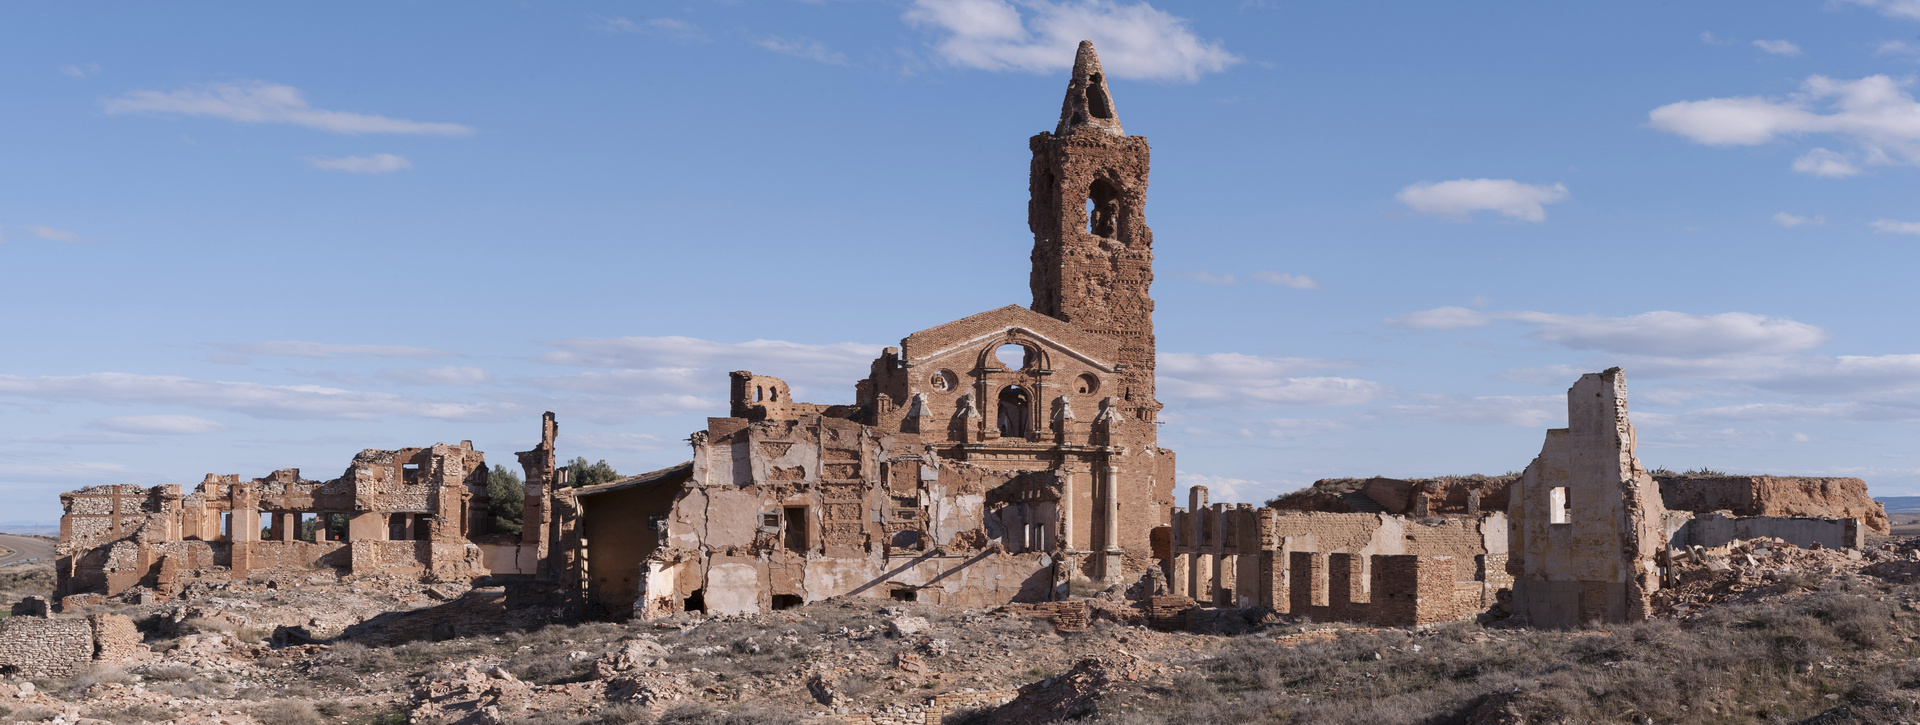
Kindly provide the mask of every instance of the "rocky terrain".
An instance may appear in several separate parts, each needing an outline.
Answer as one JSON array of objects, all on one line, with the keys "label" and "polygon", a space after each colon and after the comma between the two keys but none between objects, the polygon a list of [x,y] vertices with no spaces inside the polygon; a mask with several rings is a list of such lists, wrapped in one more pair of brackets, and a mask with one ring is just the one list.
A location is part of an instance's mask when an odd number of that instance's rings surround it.
[{"label": "rocky terrain", "polygon": [[[1119,599],[1096,600],[1083,621],[1033,607],[966,609],[868,600],[835,602],[747,617],[682,617],[659,622],[542,624],[508,608],[501,588],[324,577],[206,587],[172,603],[101,606],[136,620],[154,654],[150,660],[61,680],[0,678],[0,721],[95,725],[100,722],[231,723],[1036,723],[1073,718],[1092,722],[1507,723],[1538,722],[1920,722],[1920,539],[1882,541],[1866,552],[1796,549],[1767,539],[1689,553],[1674,563],[1679,582],[1662,593],[1655,622],[1562,632],[1531,630],[1498,617],[1414,631],[1316,624],[1266,612],[1224,613],[1197,622],[1206,632],[1151,630],[1139,608]],[[0,587],[12,596],[46,587],[45,567],[0,568]]]}]

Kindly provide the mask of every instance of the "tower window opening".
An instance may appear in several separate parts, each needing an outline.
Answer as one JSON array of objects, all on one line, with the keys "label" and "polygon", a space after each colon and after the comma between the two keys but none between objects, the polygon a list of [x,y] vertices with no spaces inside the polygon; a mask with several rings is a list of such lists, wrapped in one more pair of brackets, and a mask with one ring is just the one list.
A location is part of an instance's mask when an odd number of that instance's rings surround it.
[{"label": "tower window opening", "polygon": [[765,388],[756,386],[755,390],[754,401],[757,402],[764,400],[765,394]]},{"label": "tower window opening", "polygon": [[1010,438],[1025,438],[1028,434],[1028,425],[1030,414],[1030,396],[1021,386],[1013,385],[1002,390],[998,399],[998,413],[997,420],[1000,436]]},{"label": "tower window opening", "polygon": [[1094,73],[1089,77],[1086,91],[1087,107],[1089,112],[1093,117],[1103,119],[1112,119],[1114,114],[1111,102],[1105,91],[1102,74]]},{"label": "tower window opening", "polygon": [[1571,523],[1572,516],[1567,487],[1552,487],[1549,492],[1549,509],[1550,517],[1549,522],[1553,524],[1564,524]]},{"label": "tower window opening", "polygon": [[1087,202],[1087,232],[1093,235],[1105,238],[1115,238],[1119,214],[1119,190],[1110,182],[1103,178],[1094,181],[1090,187]]}]

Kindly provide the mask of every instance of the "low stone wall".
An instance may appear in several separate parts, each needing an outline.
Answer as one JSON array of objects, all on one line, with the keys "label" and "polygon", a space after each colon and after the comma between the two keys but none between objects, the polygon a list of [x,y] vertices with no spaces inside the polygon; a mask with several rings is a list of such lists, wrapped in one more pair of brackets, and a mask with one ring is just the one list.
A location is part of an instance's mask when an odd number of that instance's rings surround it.
[{"label": "low stone wall", "polygon": [[1800,548],[1810,548],[1816,544],[1828,548],[1864,548],[1865,527],[1859,519],[1762,516],[1735,517],[1720,511],[1696,515],[1670,535],[1669,545],[1676,547],[1699,546],[1710,548],[1725,545],[1735,540],[1748,540],[1764,538],[1778,538]]},{"label": "low stone wall", "polygon": [[1091,618],[1089,605],[1084,601],[1070,600],[1027,604],[1023,603],[1009,604],[1003,607],[1004,611],[1036,617],[1046,618],[1060,631],[1083,631],[1088,628]]},{"label": "low stone wall", "polygon": [[930,699],[922,705],[896,708],[874,713],[841,715],[840,721],[849,725],[940,725],[947,716],[957,711],[991,706],[997,707],[1012,701],[1019,693],[1015,690],[983,690],[945,693]]},{"label": "low stone wall", "polygon": [[26,677],[70,677],[86,670],[95,653],[94,628],[87,618],[58,618],[10,617],[0,621],[0,673]]}]

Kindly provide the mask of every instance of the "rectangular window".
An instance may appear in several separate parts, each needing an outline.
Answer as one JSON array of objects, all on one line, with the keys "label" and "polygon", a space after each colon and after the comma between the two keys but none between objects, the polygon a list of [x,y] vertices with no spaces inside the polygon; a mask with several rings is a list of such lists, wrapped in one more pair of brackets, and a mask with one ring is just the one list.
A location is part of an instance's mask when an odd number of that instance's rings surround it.
[{"label": "rectangular window", "polygon": [[762,518],[761,523],[762,528],[775,529],[779,528],[781,521],[780,515],[772,512],[763,512],[761,515]]},{"label": "rectangular window", "polygon": [[420,474],[420,468],[418,464],[402,464],[403,482],[407,484],[414,484],[419,482]]},{"label": "rectangular window", "polygon": [[786,528],[784,534],[784,545],[789,551],[804,552],[808,549],[807,512],[807,507],[788,507],[784,509]]},{"label": "rectangular window", "polygon": [[1566,524],[1571,522],[1571,511],[1568,499],[1568,487],[1552,487],[1550,491],[1550,524]]}]

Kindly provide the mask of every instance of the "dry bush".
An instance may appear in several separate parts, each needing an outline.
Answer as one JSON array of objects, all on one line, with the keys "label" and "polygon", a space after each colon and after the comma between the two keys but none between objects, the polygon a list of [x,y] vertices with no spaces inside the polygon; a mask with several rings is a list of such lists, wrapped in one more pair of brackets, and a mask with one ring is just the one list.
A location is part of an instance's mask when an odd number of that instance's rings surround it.
[{"label": "dry bush", "polygon": [[[1496,631],[1489,639],[1473,624],[1448,625],[1417,634],[1399,630],[1344,633],[1334,640],[1286,647],[1265,634],[1243,635],[1197,670],[1158,683],[1159,699],[1109,696],[1102,705],[1101,723],[1246,721],[1385,725],[1458,721],[1490,697],[1532,722],[1616,722],[1644,716],[1656,721],[1744,722],[1823,717],[1819,722],[1879,722],[1906,719],[1920,685],[1920,666],[1911,659],[1918,651],[1903,639],[1914,631],[1912,615],[1900,615],[1895,605],[1836,586],[1830,591],[1763,604],[1719,607],[1684,625],[1662,620],[1576,632]],[[1117,706],[1126,699],[1147,712],[1121,712]],[[1818,663],[1841,662],[1829,671]]]},{"label": "dry bush", "polygon": [[147,667],[142,672],[143,676],[149,680],[164,682],[191,680],[198,676],[198,672],[192,667],[184,664],[174,663],[164,663]]},{"label": "dry bush", "polygon": [[30,706],[17,710],[13,710],[5,716],[8,721],[37,722],[51,720],[59,716],[62,712],[45,706]]},{"label": "dry bush", "polygon": [[309,702],[304,700],[275,700],[251,709],[250,714],[264,725],[323,725],[325,721]]},{"label": "dry bush", "polygon": [[147,703],[140,703],[123,707],[91,710],[90,717],[101,720],[105,720],[122,725],[131,725],[144,722],[151,722],[155,723],[167,721],[180,717],[181,712]]},{"label": "dry bush", "polygon": [[702,703],[687,703],[668,709],[655,721],[656,725],[799,725],[802,721],[783,710],[771,710],[755,704],[744,704],[731,711],[724,711]]}]

